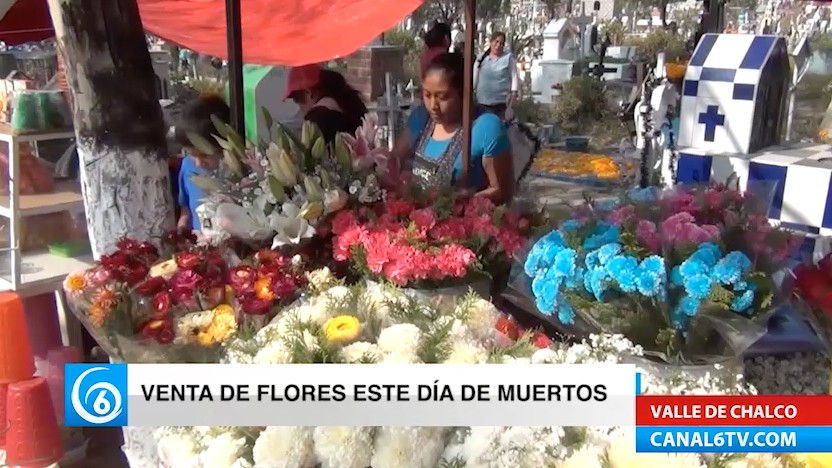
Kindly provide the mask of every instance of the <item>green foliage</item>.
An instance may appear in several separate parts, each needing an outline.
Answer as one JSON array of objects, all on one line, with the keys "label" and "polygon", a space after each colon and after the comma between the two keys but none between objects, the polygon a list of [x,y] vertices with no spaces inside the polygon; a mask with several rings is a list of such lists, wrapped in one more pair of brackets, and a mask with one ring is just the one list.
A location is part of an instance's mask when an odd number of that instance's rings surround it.
[{"label": "green foliage", "polygon": [[592,124],[605,118],[609,111],[608,99],[602,82],[586,75],[573,78],[564,84],[561,93],[553,107],[553,120],[564,132],[574,134],[579,133],[592,126]]},{"label": "green foliage", "polygon": [[684,38],[678,35],[660,29],[651,32],[640,38],[629,38],[627,43],[638,48],[636,56],[636,62],[656,63],[658,53],[664,52],[666,61],[670,62],[687,59],[689,55],[687,51]]},{"label": "green foliage", "polygon": [[514,104],[513,111],[517,120],[526,124],[535,125],[548,124],[553,121],[553,106],[549,104],[536,103],[531,96],[525,96]]},{"label": "green foliage", "polygon": [[465,460],[460,455],[450,460],[441,460],[437,468],[465,468],[467,465]]},{"label": "green foliage", "polygon": [[[304,322],[294,317],[289,319],[291,324],[288,328],[284,340],[288,347],[292,356],[292,362],[303,363],[341,363],[342,361],[339,356],[340,346],[327,340],[323,329],[319,324],[312,322]],[[306,336],[307,332],[316,341],[317,345],[312,347],[306,345]]]},{"label": "green foliage", "polygon": [[832,33],[824,33],[816,35],[810,42],[810,46],[811,50],[816,51],[825,57],[832,56]]},{"label": "green foliage", "polygon": [[423,44],[421,40],[415,36],[413,32],[402,29],[392,29],[384,34],[385,43],[389,45],[399,46],[404,49],[404,68],[405,78],[409,80],[414,80],[414,82],[419,82],[421,72],[419,68],[420,61],[419,56],[423,48]]},{"label": "green foliage", "polygon": [[610,40],[612,46],[620,46],[624,44],[626,29],[621,21],[607,21],[602,24],[604,33]]},{"label": "green foliage", "polygon": [[450,354],[454,321],[449,320],[435,324],[426,332],[421,341],[417,354],[421,361],[425,363],[440,363],[446,360]]},{"label": "green foliage", "polygon": [[493,350],[489,358],[489,363],[502,363],[505,357],[525,358],[531,357],[538,348],[531,342],[535,331],[528,331],[522,336],[508,347]]}]

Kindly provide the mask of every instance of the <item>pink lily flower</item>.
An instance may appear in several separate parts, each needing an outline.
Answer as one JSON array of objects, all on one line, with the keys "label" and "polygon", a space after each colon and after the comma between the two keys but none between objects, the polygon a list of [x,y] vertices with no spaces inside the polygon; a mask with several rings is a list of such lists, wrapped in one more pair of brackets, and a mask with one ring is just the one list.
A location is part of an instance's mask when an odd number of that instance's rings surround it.
[{"label": "pink lily flower", "polygon": [[353,164],[356,169],[367,169],[371,168],[375,165],[379,168],[379,172],[385,173],[388,157],[387,150],[383,148],[375,148],[375,140],[378,130],[378,115],[369,112],[362,120],[362,125],[356,131],[354,135],[346,133],[341,134],[347,144],[352,150],[354,159]]}]

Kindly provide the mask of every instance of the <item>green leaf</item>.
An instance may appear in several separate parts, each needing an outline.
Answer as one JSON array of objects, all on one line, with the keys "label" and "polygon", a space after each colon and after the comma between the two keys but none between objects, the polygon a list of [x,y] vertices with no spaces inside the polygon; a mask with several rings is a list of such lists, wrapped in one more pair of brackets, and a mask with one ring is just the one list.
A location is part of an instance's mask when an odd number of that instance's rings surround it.
[{"label": "green leaf", "polygon": [[266,107],[261,107],[261,112],[263,117],[264,123],[268,132],[271,132],[271,130],[274,124],[274,120],[272,116]]},{"label": "green leaf", "polygon": [[216,155],[217,151],[214,145],[213,145],[206,139],[200,135],[193,133],[188,133],[187,136],[189,140],[195,149],[204,154],[210,156]]}]

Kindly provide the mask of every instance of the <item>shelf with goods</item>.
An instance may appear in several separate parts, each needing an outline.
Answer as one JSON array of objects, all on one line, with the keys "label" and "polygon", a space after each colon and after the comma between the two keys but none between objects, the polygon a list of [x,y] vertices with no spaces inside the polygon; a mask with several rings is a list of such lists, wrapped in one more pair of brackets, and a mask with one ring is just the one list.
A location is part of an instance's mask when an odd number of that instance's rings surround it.
[{"label": "shelf with goods", "polygon": [[20,144],[31,143],[36,154],[37,143],[52,140],[73,139],[75,135],[73,129],[64,129],[37,131],[15,131],[7,123],[0,123],[0,142],[8,143],[8,194],[0,197],[0,217],[8,218],[8,247],[3,249],[2,260],[4,267],[0,272],[0,289],[17,291],[26,295],[32,295],[59,290],[64,277],[71,272],[89,267],[92,262],[91,255],[68,257],[53,254],[44,248],[24,251],[24,222],[36,216],[67,212],[74,213],[83,212],[83,201],[78,183],[74,181],[58,181],[53,190],[48,193],[34,194],[21,194],[21,181]]}]

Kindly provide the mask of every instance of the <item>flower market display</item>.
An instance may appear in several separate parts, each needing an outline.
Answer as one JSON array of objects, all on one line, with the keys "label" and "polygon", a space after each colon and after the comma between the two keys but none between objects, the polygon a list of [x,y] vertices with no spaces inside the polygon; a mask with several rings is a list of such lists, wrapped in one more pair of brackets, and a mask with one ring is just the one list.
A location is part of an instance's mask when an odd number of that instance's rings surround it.
[{"label": "flower market display", "polygon": [[[424,192],[409,186],[374,143],[377,121],[370,115],[354,135],[339,134],[330,145],[310,123],[297,136],[278,125],[273,142],[247,143],[224,123],[215,122],[221,162],[218,171],[194,180],[208,195],[198,213],[205,229],[200,236],[178,230],[150,243],[124,239],[89,270],[69,275],[63,284],[72,309],[113,361],[135,363],[336,364],[531,364],[630,363],[639,367],[644,392],[655,395],[784,393],[827,393],[792,363],[829,373],[829,360],[815,353],[786,359],[755,356],[742,361],[742,353],[767,332],[767,321],[786,300],[804,307],[821,335],[830,336],[830,261],[794,269],[793,287],[783,294],[772,281],[773,274],[784,268],[802,239],[769,224],[762,198],[722,186],[632,190],[611,204],[588,201],[556,226],[536,208],[498,206],[484,198],[456,193]],[[633,428],[599,427],[161,427],[146,441],[125,437],[130,466],[182,468],[325,468],[600,467],[673,466],[709,468],[812,467],[817,460],[803,456],[635,454]],[[586,156],[582,177],[616,180],[622,171],[613,160]],[[527,294],[532,310],[502,309],[499,282]],[[573,325],[581,336],[563,337],[534,327],[555,323]],[[208,155],[219,151],[192,135],[193,144]],[[584,156],[569,154],[573,164]]]},{"label": "flower market display", "polygon": [[803,239],[771,226],[753,196],[726,187],[712,186],[700,188],[681,188],[661,193],[651,189],[633,191],[613,206],[588,208],[537,241],[526,258],[523,268],[539,311],[568,324],[580,319],[586,329],[594,332],[621,333],[653,354],[666,360],[679,360],[694,363],[738,355],[765,334],[767,320],[777,303],[775,286],[771,278],[800,245]]},{"label": "flower market display", "polygon": [[[507,427],[434,428],[424,427],[361,427],[163,428],[156,431],[160,461],[167,467],[213,467],[382,468],[544,466],[578,467],[686,466],[783,467],[786,460],[771,455],[721,456],[635,454],[633,428]],[[621,356],[641,354],[641,349],[619,335],[593,335],[589,341],[572,346],[560,345],[519,329],[489,302],[470,294],[453,304],[435,305],[414,300],[398,289],[372,286],[349,288],[337,284],[291,307],[248,340],[229,341],[224,362],[261,364],[335,362],[346,364],[449,363],[558,364],[622,362]],[[744,382],[741,375],[691,377],[682,372],[657,376],[642,368],[645,389],[648,394],[753,394],[755,390]],[[716,459],[723,465],[711,465]]]}]

